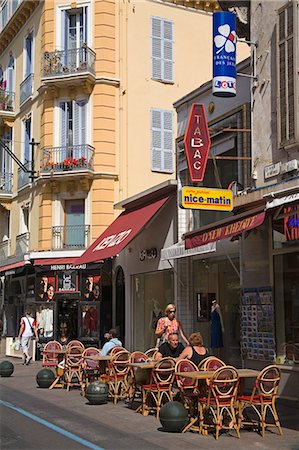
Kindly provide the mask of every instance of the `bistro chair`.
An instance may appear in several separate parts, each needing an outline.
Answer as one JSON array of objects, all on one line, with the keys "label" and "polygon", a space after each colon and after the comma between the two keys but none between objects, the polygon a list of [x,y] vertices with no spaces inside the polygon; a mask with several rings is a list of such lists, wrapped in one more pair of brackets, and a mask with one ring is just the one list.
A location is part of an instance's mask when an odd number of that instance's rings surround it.
[{"label": "bistro chair", "polygon": [[84,350],[82,354],[83,360],[82,366],[83,370],[83,374],[85,382],[85,384],[86,388],[90,381],[93,381],[100,378],[99,363],[100,362],[86,357],[90,356],[91,357],[96,356],[100,356],[101,355],[101,351],[97,348],[93,347],[89,347]]},{"label": "bistro chair", "polygon": [[[150,380],[146,380],[147,375],[147,371],[145,371],[139,368],[133,367],[129,367],[128,378],[128,384],[129,390],[128,392],[129,396],[129,400],[132,405],[135,395],[139,393],[141,396],[141,387],[145,382]],[[136,351],[131,353],[130,358],[130,363],[135,363],[144,362],[147,360],[147,356],[144,352]]]},{"label": "bistro chair", "polygon": [[57,366],[59,362],[59,353],[56,352],[62,350],[62,345],[58,342],[54,340],[49,342],[45,345],[43,352],[43,356],[42,365],[44,367],[57,367]]},{"label": "bistro chair", "polygon": [[199,370],[212,371],[214,371],[223,366],[225,366],[225,363],[220,359],[214,356],[209,356],[202,361],[200,363],[198,366]]},{"label": "bistro chair", "polygon": [[[261,429],[262,436],[264,437],[266,427],[271,427],[276,426],[278,429],[281,436],[283,434],[275,404],[276,398],[278,394],[278,389],[281,377],[280,369],[274,365],[270,365],[263,369],[256,378],[252,392],[250,396],[240,395],[238,398],[238,413],[239,427],[243,425],[248,425],[255,426],[257,422],[251,421],[247,418],[245,420],[243,413],[245,409],[251,407],[255,412],[258,417],[258,424]],[[273,417],[275,423],[270,423],[266,420],[267,412],[268,410]]]},{"label": "bistro chair", "polygon": [[[180,397],[183,403],[185,408],[189,411],[190,421],[187,425],[183,430],[184,433],[189,430],[198,420],[197,402],[198,400],[198,380],[176,374],[175,377],[176,382],[179,389]],[[198,372],[198,367],[191,361],[187,359],[178,360],[175,366],[175,372]]]},{"label": "bistro chair", "polygon": [[82,348],[74,346],[68,349],[65,355],[65,381],[68,392],[71,387],[80,386],[81,390],[84,391],[83,376],[83,368],[82,370],[83,362],[82,353]]},{"label": "bistro chair", "polygon": [[127,350],[116,353],[110,363],[110,367],[109,374],[101,376],[101,381],[106,382],[109,388],[109,393],[113,400],[114,404],[116,404],[120,400],[128,396],[128,376],[129,368],[128,364],[130,360],[130,354]]},{"label": "bistro chair", "polygon": [[[173,400],[172,386],[173,386],[174,377],[175,361],[171,358],[167,357],[157,361],[152,371],[152,375],[151,379],[150,384],[142,385],[142,407],[141,411],[144,416],[148,415],[150,410],[152,409],[156,410],[156,417],[159,417],[160,410],[162,405],[162,401],[165,397],[166,402]],[[153,401],[154,405],[152,406],[150,405],[149,401]]]},{"label": "bistro chair", "polygon": [[158,350],[157,348],[151,348],[146,351],[145,352],[145,353],[147,357],[147,358],[154,359],[155,359],[155,355],[157,354]]},{"label": "bistro chair", "polygon": [[116,346],[112,348],[109,353],[110,356],[113,356],[120,352],[127,351],[126,349],[120,346]]},{"label": "bistro chair", "polygon": [[84,348],[84,344],[81,341],[77,340],[72,340],[67,344],[66,348],[67,350],[73,347],[78,347],[82,348],[82,352],[83,351],[85,347]]},{"label": "bistro chair", "polygon": [[239,380],[238,372],[233,366],[224,366],[217,369],[209,381],[207,396],[205,397],[198,396],[199,417],[200,427],[199,432],[202,434],[207,434],[209,428],[216,428],[216,439],[218,441],[220,430],[225,429],[235,429],[238,437],[240,437],[239,428],[236,417],[235,410]]}]

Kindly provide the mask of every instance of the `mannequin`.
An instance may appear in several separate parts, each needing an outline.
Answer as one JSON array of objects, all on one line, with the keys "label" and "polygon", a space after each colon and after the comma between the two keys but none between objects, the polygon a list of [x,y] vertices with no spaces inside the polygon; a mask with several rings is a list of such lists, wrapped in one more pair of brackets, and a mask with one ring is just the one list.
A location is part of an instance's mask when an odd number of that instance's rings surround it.
[{"label": "mannequin", "polygon": [[220,309],[220,307],[216,300],[212,300],[211,315],[211,347],[215,356],[219,356],[220,351],[218,350],[223,347],[223,336],[224,330],[223,321]]},{"label": "mannequin", "polygon": [[45,337],[53,337],[53,310],[51,309],[48,306],[42,310],[41,313],[39,325],[40,333]]}]

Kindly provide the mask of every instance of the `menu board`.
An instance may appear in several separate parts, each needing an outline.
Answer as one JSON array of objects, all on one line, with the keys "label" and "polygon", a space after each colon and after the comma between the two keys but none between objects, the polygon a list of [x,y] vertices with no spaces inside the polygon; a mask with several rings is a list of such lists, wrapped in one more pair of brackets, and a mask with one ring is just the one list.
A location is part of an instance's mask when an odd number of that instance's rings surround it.
[{"label": "menu board", "polygon": [[248,359],[268,361],[275,361],[275,344],[274,309],[272,295],[272,290],[269,286],[265,288],[253,289],[244,289],[243,291],[241,307],[241,350],[243,359]]}]

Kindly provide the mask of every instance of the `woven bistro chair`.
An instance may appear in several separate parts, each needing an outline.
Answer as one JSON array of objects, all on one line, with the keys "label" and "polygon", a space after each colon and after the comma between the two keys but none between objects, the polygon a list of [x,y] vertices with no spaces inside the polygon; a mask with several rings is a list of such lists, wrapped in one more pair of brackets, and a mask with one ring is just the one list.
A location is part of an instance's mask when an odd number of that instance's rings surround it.
[{"label": "woven bistro chair", "polygon": [[129,368],[128,364],[130,360],[130,354],[127,350],[116,353],[110,362],[109,366],[110,366],[108,375],[101,375],[101,381],[106,382],[109,388],[109,393],[115,405],[119,400],[126,398],[128,395],[128,376]]},{"label": "woven bistro chair", "polygon": [[118,346],[116,346],[112,348],[109,353],[110,356],[115,356],[117,353],[125,351],[127,352],[129,351],[124,348],[125,347]]},{"label": "woven bistro chair", "polygon": [[66,348],[67,350],[73,347],[80,347],[82,350],[83,351],[85,347],[84,348],[84,344],[81,341],[77,340],[72,340],[67,344]]},{"label": "woven bistro chair", "polygon": [[157,348],[151,348],[149,349],[144,352],[146,354],[147,358],[155,359],[155,355],[157,354],[158,350]]},{"label": "woven bistro chair", "polygon": [[[257,423],[261,429],[262,436],[264,437],[266,427],[277,427],[281,436],[283,434],[275,404],[276,398],[278,393],[278,389],[281,377],[280,369],[274,365],[270,365],[263,369],[256,378],[252,392],[250,396],[240,395],[238,398],[238,412],[239,428],[243,425],[249,425],[254,427]],[[253,408],[258,418],[258,421],[249,421],[249,419],[245,419],[243,413],[246,408]],[[274,420],[274,424],[267,421],[267,412],[270,412]]]},{"label": "woven bistro chair", "polygon": [[83,361],[82,354],[83,352],[81,347],[75,347],[75,346],[68,349],[65,355],[65,382],[68,392],[71,387],[80,386],[81,390],[84,391],[83,374]]},{"label": "woven bistro chair", "polygon": [[[176,382],[179,389],[181,401],[183,402],[184,406],[189,412],[190,421],[183,430],[184,433],[189,430],[198,420],[198,413],[197,409],[198,397],[198,380],[176,374],[175,377]],[[198,367],[191,361],[187,359],[178,360],[175,366],[175,372],[191,372],[198,371]]]},{"label": "woven bistro chair", "polygon": [[49,342],[45,345],[43,352],[43,356],[42,365],[44,367],[57,367],[57,366],[59,362],[59,353],[56,352],[62,350],[62,345],[58,342],[54,340]]},{"label": "woven bistro chair", "polygon": [[[130,403],[132,404],[137,394],[141,394],[141,386],[146,382],[147,372],[139,368],[134,367],[130,367],[128,373],[128,394]],[[130,363],[134,363],[145,362],[148,358],[145,353],[139,351],[131,352],[130,359]]]},{"label": "woven bistro chair", "polygon": [[225,366],[225,363],[220,359],[214,356],[209,356],[202,361],[200,363],[198,366],[199,370],[203,370],[208,371],[212,370],[214,371],[223,366]]},{"label": "woven bistro chair", "polygon": [[82,366],[84,379],[86,388],[89,383],[90,382],[96,380],[100,378],[99,361],[96,361],[92,359],[88,359],[87,357],[99,356],[101,355],[101,351],[97,348],[93,347],[89,347],[84,350],[82,354],[83,360]]}]

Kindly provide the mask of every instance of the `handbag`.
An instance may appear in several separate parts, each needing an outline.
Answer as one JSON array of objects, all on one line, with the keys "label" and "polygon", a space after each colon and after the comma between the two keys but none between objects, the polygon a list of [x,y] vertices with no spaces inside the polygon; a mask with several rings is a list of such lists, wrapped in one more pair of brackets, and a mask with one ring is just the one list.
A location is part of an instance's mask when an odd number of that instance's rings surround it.
[{"label": "handbag", "polygon": [[20,349],[20,340],[17,338],[15,338],[13,343],[12,346],[13,350],[15,351],[19,351]]}]

